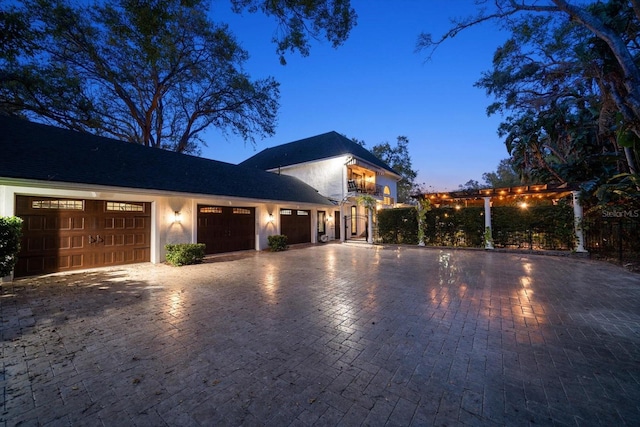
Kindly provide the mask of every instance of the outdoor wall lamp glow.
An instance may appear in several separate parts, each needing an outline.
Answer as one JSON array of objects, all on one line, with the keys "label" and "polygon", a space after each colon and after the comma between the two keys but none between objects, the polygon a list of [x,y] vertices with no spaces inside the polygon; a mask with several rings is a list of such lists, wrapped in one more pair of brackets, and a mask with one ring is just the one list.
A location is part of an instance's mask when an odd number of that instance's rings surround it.
[{"label": "outdoor wall lamp glow", "polygon": [[174,211],[174,223],[180,223],[181,221],[181,212],[179,211]]},{"label": "outdoor wall lamp glow", "polygon": [[273,223],[274,221],[274,217],[272,213],[271,213],[269,214],[268,215],[268,223]]}]

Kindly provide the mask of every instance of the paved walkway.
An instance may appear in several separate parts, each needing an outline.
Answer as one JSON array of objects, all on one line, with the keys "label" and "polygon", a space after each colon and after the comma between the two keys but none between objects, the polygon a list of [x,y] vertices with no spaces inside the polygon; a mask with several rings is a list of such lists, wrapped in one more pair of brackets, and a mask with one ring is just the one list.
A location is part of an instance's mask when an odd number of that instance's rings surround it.
[{"label": "paved walkway", "polygon": [[334,244],[274,253],[251,253],[218,258],[202,265],[178,268],[152,264],[22,280],[2,285],[0,297],[1,334],[0,349],[0,425],[281,426],[440,425],[640,425],[640,276],[605,263],[545,256],[416,248],[366,248]]}]

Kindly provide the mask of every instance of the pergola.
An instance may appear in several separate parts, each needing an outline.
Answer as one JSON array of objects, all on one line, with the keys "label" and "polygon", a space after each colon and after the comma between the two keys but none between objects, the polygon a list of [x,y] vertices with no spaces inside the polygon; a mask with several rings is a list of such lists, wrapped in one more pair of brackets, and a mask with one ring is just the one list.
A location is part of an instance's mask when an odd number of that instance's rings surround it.
[{"label": "pergola", "polygon": [[464,190],[449,192],[422,193],[415,196],[428,199],[432,205],[439,206],[482,206],[486,198],[488,197],[492,206],[511,204],[515,202],[520,203],[534,203],[535,201],[546,200],[556,201],[564,198],[570,196],[573,192],[578,190],[577,186],[568,184],[555,185],[547,184],[511,187],[470,190]]},{"label": "pergola", "polygon": [[[417,199],[427,199],[435,207],[449,206],[457,208],[475,206],[484,206],[485,212],[485,228],[491,236],[491,207],[494,206],[519,204],[524,207],[542,200],[550,200],[554,203],[566,197],[571,196],[574,210],[574,227],[577,238],[576,252],[586,252],[584,245],[584,237],[582,227],[583,210],[579,200],[578,186],[566,183],[561,185],[541,184],[512,187],[454,191],[450,192],[442,192],[424,193],[413,195]],[[485,240],[485,249],[493,249],[492,238]]]}]

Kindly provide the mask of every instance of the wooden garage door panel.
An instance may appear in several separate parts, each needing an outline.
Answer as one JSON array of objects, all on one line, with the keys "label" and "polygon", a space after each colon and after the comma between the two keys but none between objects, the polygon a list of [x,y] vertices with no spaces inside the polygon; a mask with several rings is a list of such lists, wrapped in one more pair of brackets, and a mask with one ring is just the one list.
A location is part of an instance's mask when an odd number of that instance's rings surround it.
[{"label": "wooden garage door panel", "polygon": [[42,236],[34,236],[23,239],[24,250],[29,253],[34,253],[52,251],[82,249],[85,247],[84,242],[84,236],[63,236],[59,237],[44,235]]},{"label": "wooden garage door panel", "polygon": [[[55,249],[59,249],[78,250],[85,248],[85,237],[80,235],[66,235],[68,236],[63,236],[58,239],[56,239],[59,243]],[[46,247],[47,250],[51,249],[50,247]]]},{"label": "wooden garage door panel", "polygon": [[206,253],[209,254],[255,249],[255,208],[243,207],[226,207],[198,205],[198,219],[197,242],[206,244]]},{"label": "wooden garage door panel", "polygon": [[30,216],[24,221],[23,226],[23,230],[27,232],[32,231],[36,231],[43,230],[45,226],[44,226],[46,217],[42,216]]},{"label": "wooden garage door panel", "polygon": [[60,271],[146,261],[150,261],[150,203],[124,203],[95,200],[75,200],[38,197],[16,196],[16,214],[24,219],[22,249],[19,255],[15,273],[16,277]]},{"label": "wooden garage door panel", "polygon": [[28,258],[23,260],[23,266],[24,272],[23,276],[30,275],[40,274],[43,272],[57,272],[70,270],[74,269],[83,268],[84,258],[82,254],[78,254],[70,256],[49,256]]},{"label": "wooden garage door panel", "polygon": [[281,224],[281,234],[286,235],[288,243],[292,244],[301,243],[309,243],[311,240],[311,220],[310,211],[290,209],[282,209],[280,214]]},{"label": "wooden garage door panel", "polygon": [[108,234],[104,236],[104,244],[106,247],[117,246],[141,246],[147,244],[147,235],[143,233],[130,233],[126,234]]}]

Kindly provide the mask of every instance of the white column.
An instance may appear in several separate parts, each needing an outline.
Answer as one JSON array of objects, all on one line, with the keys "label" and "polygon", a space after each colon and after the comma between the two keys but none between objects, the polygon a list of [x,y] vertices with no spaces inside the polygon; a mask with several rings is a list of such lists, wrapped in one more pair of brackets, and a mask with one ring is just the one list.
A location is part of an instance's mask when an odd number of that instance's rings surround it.
[{"label": "white column", "polygon": [[367,242],[370,244],[373,244],[373,219],[372,221],[373,213],[373,209],[371,208],[367,208],[368,214],[368,238]]},{"label": "white column", "polygon": [[575,251],[584,253],[588,251],[584,247],[584,235],[582,226],[583,216],[583,209],[580,203],[579,196],[579,191],[572,191],[573,206],[574,214],[574,227],[576,238],[576,246]]},{"label": "white column", "polygon": [[485,231],[484,235],[485,245],[485,249],[494,249],[492,236],[491,215],[491,207],[490,203],[491,197],[484,197],[484,206],[485,214],[484,212],[485,222]]}]

